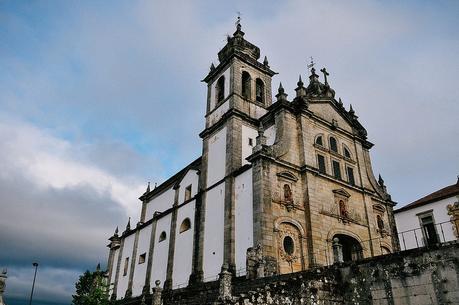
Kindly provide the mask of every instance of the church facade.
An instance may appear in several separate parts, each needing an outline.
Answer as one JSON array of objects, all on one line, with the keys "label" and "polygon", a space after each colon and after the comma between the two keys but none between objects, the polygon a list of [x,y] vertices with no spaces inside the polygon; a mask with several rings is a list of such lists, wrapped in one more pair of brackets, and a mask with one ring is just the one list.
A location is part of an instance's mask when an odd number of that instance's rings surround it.
[{"label": "church facade", "polygon": [[266,57],[260,62],[260,49],[246,40],[239,23],[235,32],[218,54],[219,64],[211,66],[209,74],[203,80],[207,85],[207,105],[204,130],[200,134],[202,141],[202,155],[168,180],[153,189],[149,188],[140,198],[142,205],[141,218],[134,227],[129,222],[124,232],[114,234],[109,240],[108,277],[112,299],[119,299],[148,293],[156,283],[167,290],[216,280],[223,267],[234,275],[252,277],[254,272],[265,276],[295,272],[333,263],[332,243],[341,245],[343,261],[376,256],[396,251],[398,243],[393,212],[394,205],[381,177],[377,180],[373,174],[369,151],[373,145],[367,138],[367,133],[352,108],[347,111],[328,82],[328,72],[322,68],[323,83],[312,66],[306,85],[300,77],[294,98],[289,99],[281,84],[276,95],[272,96],[271,81],[275,73],[270,67]]}]

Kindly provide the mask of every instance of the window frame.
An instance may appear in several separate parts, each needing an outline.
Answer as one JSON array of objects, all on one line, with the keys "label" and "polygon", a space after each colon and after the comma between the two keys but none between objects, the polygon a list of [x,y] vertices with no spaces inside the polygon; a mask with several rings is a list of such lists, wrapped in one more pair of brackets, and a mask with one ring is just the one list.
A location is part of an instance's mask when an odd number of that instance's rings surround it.
[{"label": "window frame", "polygon": [[[250,100],[251,98],[251,88],[252,78],[249,72],[244,70],[241,74],[241,96],[246,99]],[[244,79],[244,75],[245,76],[248,75],[248,79]]]},{"label": "window frame", "polygon": [[[347,164],[345,166],[346,170],[346,174],[348,183],[354,186],[356,186],[356,181],[354,173],[354,168],[351,166]],[[349,173],[349,170],[351,170],[352,174],[352,181],[351,181]]]},{"label": "window frame", "polygon": [[[265,84],[261,78],[256,78],[255,85],[255,101],[261,104],[263,104],[265,103],[266,95],[265,90],[266,92],[266,88]],[[258,88],[259,83],[261,85],[260,94],[261,92],[260,99],[259,101],[258,97]]]},{"label": "window frame", "polygon": [[[329,147],[329,151],[332,153],[339,154],[339,146],[338,141],[336,137],[332,135],[330,135],[328,141]],[[332,139],[336,142],[334,142],[336,150],[333,150],[332,147],[333,147],[332,143]]]},{"label": "window frame", "polygon": [[138,264],[144,264],[146,261],[146,252],[143,253],[139,255],[139,259]]},{"label": "window frame", "polygon": [[184,196],[184,201],[187,201],[191,199],[192,197],[192,184],[191,184],[186,187],[185,188],[184,193],[185,191]]},{"label": "window frame", "polygon": [[[316,156],[317,164],[317,168],[319,172],[320,173],[325,174],[327,173],[326,158],[324,155],[317,153],[316,152],[317,158]],[[321,171],[321,170],[319,158],[320,157],[324,158],[323,159],[323,169],[325,170]]]},{"label": "window frame", "polygon": [[[337,160],[332,158],[331,160],[332,170],[333,177],[338,180],[344,180],[342,179],[343,177],[341,171],[341,163]],[[338,169],[339,177],[337,177],[335,169],[334,163],[338,164]]]},{"label": "window frame", "polygon": [[167,235],[166,231],[162,231],[159,236],[158,241],[158,243],[165,241],[167,239]]},{"label": "window frame", "polygon": [[[181,234],[190,230],[191,228],[191,221],[189,217],[186,217],[181,223],[179,229],[179,234]],[[188,221],[188,227],[184,229],[183,227],[186,221]]]},{"label": "window frame", "polygon": [[215,98],[216,104],[218,104],[224,101],[225,97],[225,82],[226,80],[224,75],[221,75],[217,80],[215,84]]}]

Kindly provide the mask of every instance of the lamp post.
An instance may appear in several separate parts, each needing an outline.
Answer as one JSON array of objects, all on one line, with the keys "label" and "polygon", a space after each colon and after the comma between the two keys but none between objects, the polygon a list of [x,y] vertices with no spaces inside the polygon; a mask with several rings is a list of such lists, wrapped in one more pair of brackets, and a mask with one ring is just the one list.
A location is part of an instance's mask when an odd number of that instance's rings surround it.
[{"label": "lamp post", "polygon": [[37,272],[38,264],[37,262],[34,262],[33,265],[35,268],[33,283],[30,297],[29,304],[30,305],[32,304],[32,300],[34,289],[34,288],[36,277]]}]

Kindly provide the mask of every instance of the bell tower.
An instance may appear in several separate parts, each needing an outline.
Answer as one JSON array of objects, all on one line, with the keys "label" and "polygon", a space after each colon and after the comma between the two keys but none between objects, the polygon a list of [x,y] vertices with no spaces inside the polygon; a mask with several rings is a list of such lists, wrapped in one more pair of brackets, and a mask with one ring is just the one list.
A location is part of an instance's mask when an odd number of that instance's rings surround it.
[{"label": "bell tower", "polygon": [[197,207],[197,222],[201,225],[195,237],[195,243],[198,247],[193,260],[193,271],[195,279],[212,274],[218,274],[223,265],[227,266],[231,272],[235,272],[235,177],[243,170],[243,166],[250,163],[245,159],[252,154],[258,132],[259,118],[267,112],[267,108],[272,104],[271,79],[276,73],[271,70],[266,55],[260,63],[260,49],[245,39],[239,19],[233,36],[228,36],[226,45],[218,53],[219,65],[212,64],[209,73],[203,80],[208,85],[205,129],[201,132],[200,136],[203,140],[202,167],[200,178],[200,187],[203,195]]}]

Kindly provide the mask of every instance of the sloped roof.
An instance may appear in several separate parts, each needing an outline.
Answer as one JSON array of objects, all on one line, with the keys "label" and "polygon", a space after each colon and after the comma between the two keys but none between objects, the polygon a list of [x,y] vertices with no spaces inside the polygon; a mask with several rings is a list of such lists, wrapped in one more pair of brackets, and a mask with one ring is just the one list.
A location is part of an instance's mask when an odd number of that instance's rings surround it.
[{"label": "sloped roof", "polygon": [[182,181],[181,180],[190,169],[199,170],[200,170],[202,158],[200,157],[199,157],[191,163],[161,184],[152,190],[141,195],[139,198],[141,201],[148,200],[149,200],[157,194],[161,193],[161,192],[170,187],[171,187],[178,182]]},{"label": "sloped roof", "polygon": [[459,178],[458,176],[458,181],[454,184],[441,189],[421,198],[401,208],[394,211],[396,213],[404,211],[437,201],[457,195],[459,195]]}]

